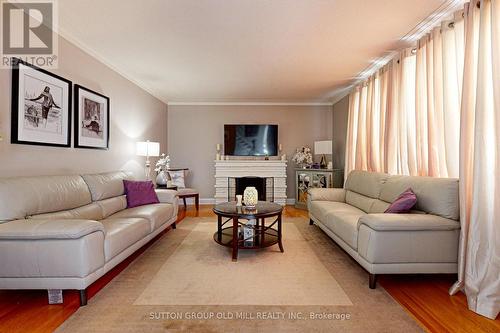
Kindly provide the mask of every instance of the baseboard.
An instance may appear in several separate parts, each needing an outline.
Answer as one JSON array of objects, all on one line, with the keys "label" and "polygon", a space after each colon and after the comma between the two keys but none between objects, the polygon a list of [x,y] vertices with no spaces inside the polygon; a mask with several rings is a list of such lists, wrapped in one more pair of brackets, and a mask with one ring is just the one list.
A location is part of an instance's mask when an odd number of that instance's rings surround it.
[{"label": "baseboard", "polygon": [[[199,200],[199,204],[202,205],[214,205],[215,203],[215,198],[200,198]],[[294,205],[295,203],[295,199],[293,198],[287,198],[286,200],[286,204],[289,205]],[[182,199],[179,199],[179,204],[181,205],[183,204]]]}]

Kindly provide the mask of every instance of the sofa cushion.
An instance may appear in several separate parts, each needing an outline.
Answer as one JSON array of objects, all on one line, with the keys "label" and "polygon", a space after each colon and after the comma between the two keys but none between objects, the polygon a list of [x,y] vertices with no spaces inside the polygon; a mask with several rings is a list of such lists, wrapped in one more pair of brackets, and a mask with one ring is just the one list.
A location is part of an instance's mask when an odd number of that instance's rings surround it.
[{"label": "sofa cushion", "polygon": [[102,216],[104,216],[101,218],[106,218],[118,212],[127,208],[127,203],[125,194],[121,196],[115,197],[103,200],[97,201],[96,204],[100,207]]},{"label": "sofa cushion", "polygon": [[74,209],[51,213],[47,213],[34,215],[27,217],[30,219],[80,219],[95,220],[99,220],[103,218],[102,209],[96,203],[92,203],[87,205],[80,207]]},{"label": "sofa cushion", "polygon": [[11,239],[18,240],[23,239],[36,240],[59,239],[77,239],[89,234],[96,232],[104,232],[104,227],[100,222],[88,220],[80,220],[76,219],[72,220],[59,220],[55,219],[45,220],[38,219],[24,220],[16,220],[0,224],[0,239]]},{"label": "sofa cushion", "polygon": [[92,201],[96,201],[118,196],[124,195],[125,192],[123,182],[124,179],[132,179],[131,174],[123,171],[115,171],[117,172],[112,172],[96,174],[81,175],[87,185],[92,197]]},{"label": "sofa cushion", "polygon": [[390,205],[391,204],[382,200],[376,199],[375,199],[371,206],[369,211],[367,212],[370,213],[384,213]]},{"label": "sofa cushion", "polygon": [[151,232],[155,230],[165,223],[174,216],[174,205],[166,203],[161,203],[157,204],[154,204],[136,207],[132,208],[128,208],[112,215],[107,219],[118,218],[143,218],[149,221],[151,226],[150,230]]},{"label": "sofa cushion", "polygon": [[105,229],[104,251],[106,263],[127,248],[148,235],[151,230],[151,224],[147,219],[139,218],[113,218],[111,219],[105,219],[101,221]]},{"label": "sofa cushion", "polygon": [[41,176],[34,177],[0,178],[0,221],[6,221],[19,219],[23,219],[30,215],[61,211],[83,206],[91,203],[91,196],[88,188],[81,176]]},{"label": "sofa cushion", "polygon": [[365,214],[364,212],[348,204],[339,202],[321,201],[312,201],[310,205],[309,211],[311,215],[318,219],[326,225],[328,223],[327,216],[335,212],[343,212],[361,214]]},{"label": "sofa cushion", "polygon": [[405,190],[410,186],[417,197],[417,203],[414,209],[423,211],[428,213],[455,220],[459,220],[459,184],[457,179],[449,178],[420,177],[414,176],[391,176],[383,185],[380,195],[380,199],[388,202],[392,202]]},{"label": "sofa cushion", "polygon": [[367,215],[363,211],[359,210],[349,210],[351,211],[345,210],[347,211],[336,211],[328,214],[327,219],[327,226],[332,229],[333,232],[351,247],[354,249],[357,249],[358,227],[358,222],[361,216]]},{"label": "sofa cushion", "polygon": [[346,191],[346,198],[345,202],[350,205],[362,210],[366,213],[370,211],[377,200],[377,199],[372,198],[352,191]]},{"label": "sofa cushion", "polygon": [[[389,176],[388,174],[382,173],[355,170],[350,172],[347,178],[345,185],[345,189],[351,191],[373,198],[379,198],[380,193],[383,185],[387,180]],[[402,191],[398,192],[401,193]]]}]

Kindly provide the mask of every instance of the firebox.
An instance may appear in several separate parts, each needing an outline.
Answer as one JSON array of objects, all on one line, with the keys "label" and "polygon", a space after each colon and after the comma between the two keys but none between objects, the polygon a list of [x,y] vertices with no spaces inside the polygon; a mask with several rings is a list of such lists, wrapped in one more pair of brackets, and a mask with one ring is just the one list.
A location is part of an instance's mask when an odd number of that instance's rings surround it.
[{"label": "firebox", "polygon": [[271,177],[239,177],[235,178],[228,178],[229,183],[228,200],[232,201],[236,200],[236,195],[243,195],[245,188],[253,186],[257,189],[258,193],[258,201],[274,201],[274,179]]}]

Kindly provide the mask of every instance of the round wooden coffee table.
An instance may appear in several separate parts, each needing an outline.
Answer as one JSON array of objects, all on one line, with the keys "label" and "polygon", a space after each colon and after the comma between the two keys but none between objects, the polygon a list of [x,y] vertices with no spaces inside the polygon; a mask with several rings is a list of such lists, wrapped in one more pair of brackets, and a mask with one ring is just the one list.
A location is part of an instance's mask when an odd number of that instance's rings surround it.
[{"label": "round wooden coffee table", "polygon": [[[235,202],[230,202],[218,204],[212,209],[218,218],[218,228],[214,235],[214,240],[221,245],[232,248],[232,260],[237,262],[238,252],[239,249],[257,249],[271,246],[278,244],[281,252],[284,252],[282,241],[282,214],[283,208],[281,205],[271,202],[259,201],[254,209],[250,209],[245,206],[237,206]],[[242,232],[238,232],[243,229],[248,227],[252,235],[245,239]],[[274,218],[273,222],[266,226],[265,218]],[[250,220],[255,220],[255,224],[249,223]],[[224,227],[228,222],[230,226]],[[246,223],[240,220],[246,220]],[[223,221],[224,217],[227,220]]]}]

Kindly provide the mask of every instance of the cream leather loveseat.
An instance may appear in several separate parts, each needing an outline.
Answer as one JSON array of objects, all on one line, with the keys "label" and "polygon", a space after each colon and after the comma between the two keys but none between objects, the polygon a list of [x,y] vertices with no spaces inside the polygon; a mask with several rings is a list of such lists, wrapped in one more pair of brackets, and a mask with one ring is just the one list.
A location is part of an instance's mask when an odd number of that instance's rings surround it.
[{"label": "cream leather loveseat", "polygon": [[[376,274],[419,273],[457,273],[458,244],[460,228],[459,211],[458,179],[400,176],[391,176],[387,174],[358,171],[353,171],[348,176],[344,189],[310,189],[308,199],[308,207],[311,224],[316,224],[361,265],[369,272],[369,287],[376,288]],[[383,213],[391,203],[407,188],[412,188],[417,197],[417,204],[411,214],[389,214]]]},{"label": "cream leather loveseat", "polygon": [[129,173],[119,172],[89,175],[25,177],[0,179],[0,289],[79,289],[81,305],[87,304],[86,288],[170,225],[174,227],[177,216],[178,204],[177,192],[169,190],[156,190],[161,203],[128,209],[124,192],[123,179],[130,179]]}]

